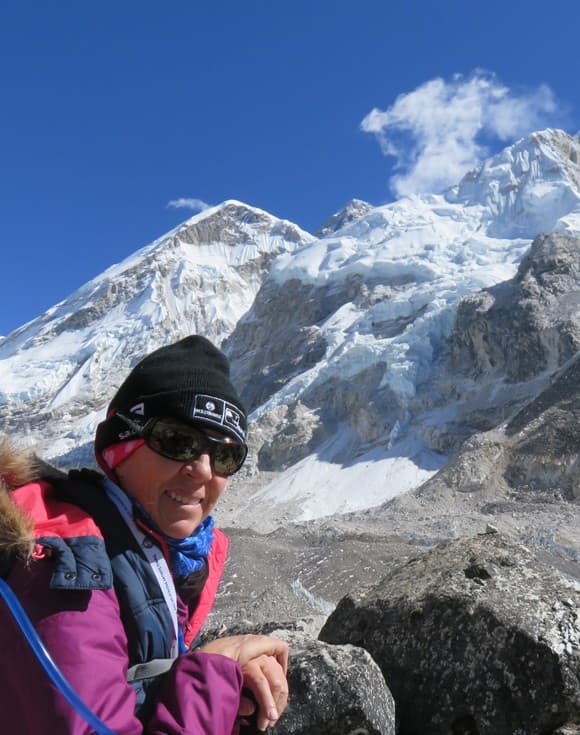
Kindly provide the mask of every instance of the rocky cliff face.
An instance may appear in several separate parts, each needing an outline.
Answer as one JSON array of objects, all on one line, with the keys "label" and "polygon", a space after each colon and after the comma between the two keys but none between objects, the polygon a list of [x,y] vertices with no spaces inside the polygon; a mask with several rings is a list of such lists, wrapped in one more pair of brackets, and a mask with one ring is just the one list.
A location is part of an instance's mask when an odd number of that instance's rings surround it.
[{"label": "rocky cliff face", "polygon": [[580,239],[575,236],[553,234],[538,236],[523,259],[514,278],[465,298],[459,303],[453,329],[441,354],[440,366],[435,383],[428,386],[426,392],[433,410],[433,386],[441,393],[435,406],[453,407],[453,421],[448,425],[441,421],[435,426],[427,419],[424,434],[433,447],[444,451],[457,447],[464,438],[478,431],[491,429],[503,423],[548,384],[554,372],[574,356],[580,347]]},{"label": "rocky cliff face", "polygon": [[[354,276],[339,284],[315,286],[292,279],[280,285],[268,278],[257,295],[251,311],[239,324],[225,344],[233,362],[234,372],[246,403],[253,409],[259,409],[252,427],[260,469],[280,471],[312,453],[342,425],[352,430],[353,441],[361,445],[386,437],[403,413],[394,390],[382,383],[387,365],[382,361],[369,359],[345,374],[338,368],[322,372],[319,366],[332,348],[331,335],[322,326],[343,310],[353,310],[363,314],[374,305],[394,294],[397,287]],[[404,324],[388,325],[393,333],[404,328]]]},{"label": "rocky cliff face", "polygon": [[575,354],[580,343],[580,327],[578,323],[580,312],[580,240],[576,237],[553,234],[540,236],[533,242],[529,252],[522,261],[514,279],[464,299],[458,310],[454,332],[451,337],[448,362],[450,369],[458,374],[476,379],[486,374],[512,384],[526,382],[547,371],[554,371]]}]

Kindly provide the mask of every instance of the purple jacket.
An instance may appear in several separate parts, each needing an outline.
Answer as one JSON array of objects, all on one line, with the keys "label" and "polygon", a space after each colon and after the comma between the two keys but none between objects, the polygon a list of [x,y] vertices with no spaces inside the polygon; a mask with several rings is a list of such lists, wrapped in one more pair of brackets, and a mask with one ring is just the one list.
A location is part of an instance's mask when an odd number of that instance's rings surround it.
[{"label": "purple jacket", "polygon": [[[135,690],[125,679],[128,663],[126,634],[121,621],[118,601],[113,589],[85,591],[55,590],[48,588],[54,565],[38,546],[32,555],[30,529],[26,527],[25,514],[16,513],[9,498],[5,473],[0,488],[0,562],[5,563],[7,543],[16,534],[16,547],[19,555],[28,557],[13,564],[7,580],[24,607],[45,645],[63,674],[82,699],[109,728],[119,735],[229,735],[235,726],[242,684],[242,673],[238,664],[223,656],[193,652],[180,656],[163,679],[152,715],[144,726],[135,715]],[[11,735],[90,735],[91,729],[55,688],[28,645],[21,631],[4,604],[0,602],[0,730]],[[181,615],[186,616],[185,605],[180,605]]]}]

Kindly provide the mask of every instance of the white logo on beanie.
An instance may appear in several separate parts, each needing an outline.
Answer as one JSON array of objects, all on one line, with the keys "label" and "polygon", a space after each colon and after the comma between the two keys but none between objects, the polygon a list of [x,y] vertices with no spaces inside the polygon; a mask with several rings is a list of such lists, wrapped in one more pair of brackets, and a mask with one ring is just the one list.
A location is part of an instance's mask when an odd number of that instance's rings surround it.
[{"label": "white logo on beanie", "polygon": [[243,442],[245,437],[242,421],[242,413],[235,405],[216,397],[196,394],[192,414],[192,419],[200,420],[221,427],[226,427],[232,432]]},{"label": "white logo on beanie", "polygon": [[143,416],[145,415],[145,407],[143,402],[142,402],[130,408],[130,413],[132,413]]}]

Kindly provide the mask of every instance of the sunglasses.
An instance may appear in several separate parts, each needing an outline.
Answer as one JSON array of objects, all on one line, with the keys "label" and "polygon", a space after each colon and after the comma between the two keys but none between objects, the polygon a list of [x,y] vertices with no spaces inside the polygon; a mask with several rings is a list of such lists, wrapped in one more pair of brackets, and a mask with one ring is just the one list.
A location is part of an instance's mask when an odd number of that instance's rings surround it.
[{"label": "sunglasses", "polygon": [[151,418],[143,426],[117,411],[116,415],[121,419],[144,440],[147,446],[158,454],[175,461],[184,462],[196,460],[205,452],[209,454],[212,471],[216,474],[227,477],[237,472],[243,466],[248,450],[245,444],[235,442],[225,437],[215,437],[207,434],[199,428],[171,418]]}]

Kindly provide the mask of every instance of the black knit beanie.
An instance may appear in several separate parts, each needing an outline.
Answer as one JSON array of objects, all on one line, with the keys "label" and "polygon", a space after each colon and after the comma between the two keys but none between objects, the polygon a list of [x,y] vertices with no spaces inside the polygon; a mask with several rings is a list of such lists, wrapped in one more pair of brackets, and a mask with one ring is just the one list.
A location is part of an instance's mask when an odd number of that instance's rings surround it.
[{"label": "black knit beanie", "polygon": [[113,444],[135,438],[127,424],[115,416],[115,412],[120,411],[142,425],[149,419],[162,417],[175,418],[219,431],[240,442],[245,441],[247,422],[245,409],[230,379],[229,363],[225,355],[208,340],[200,336],[189,336],[175,343],[158,349],[141,360],[134,368],[120,387],[108,407],[107,419],[98,426],[95,439],[95,453],[99,461],[103,449]]}]

